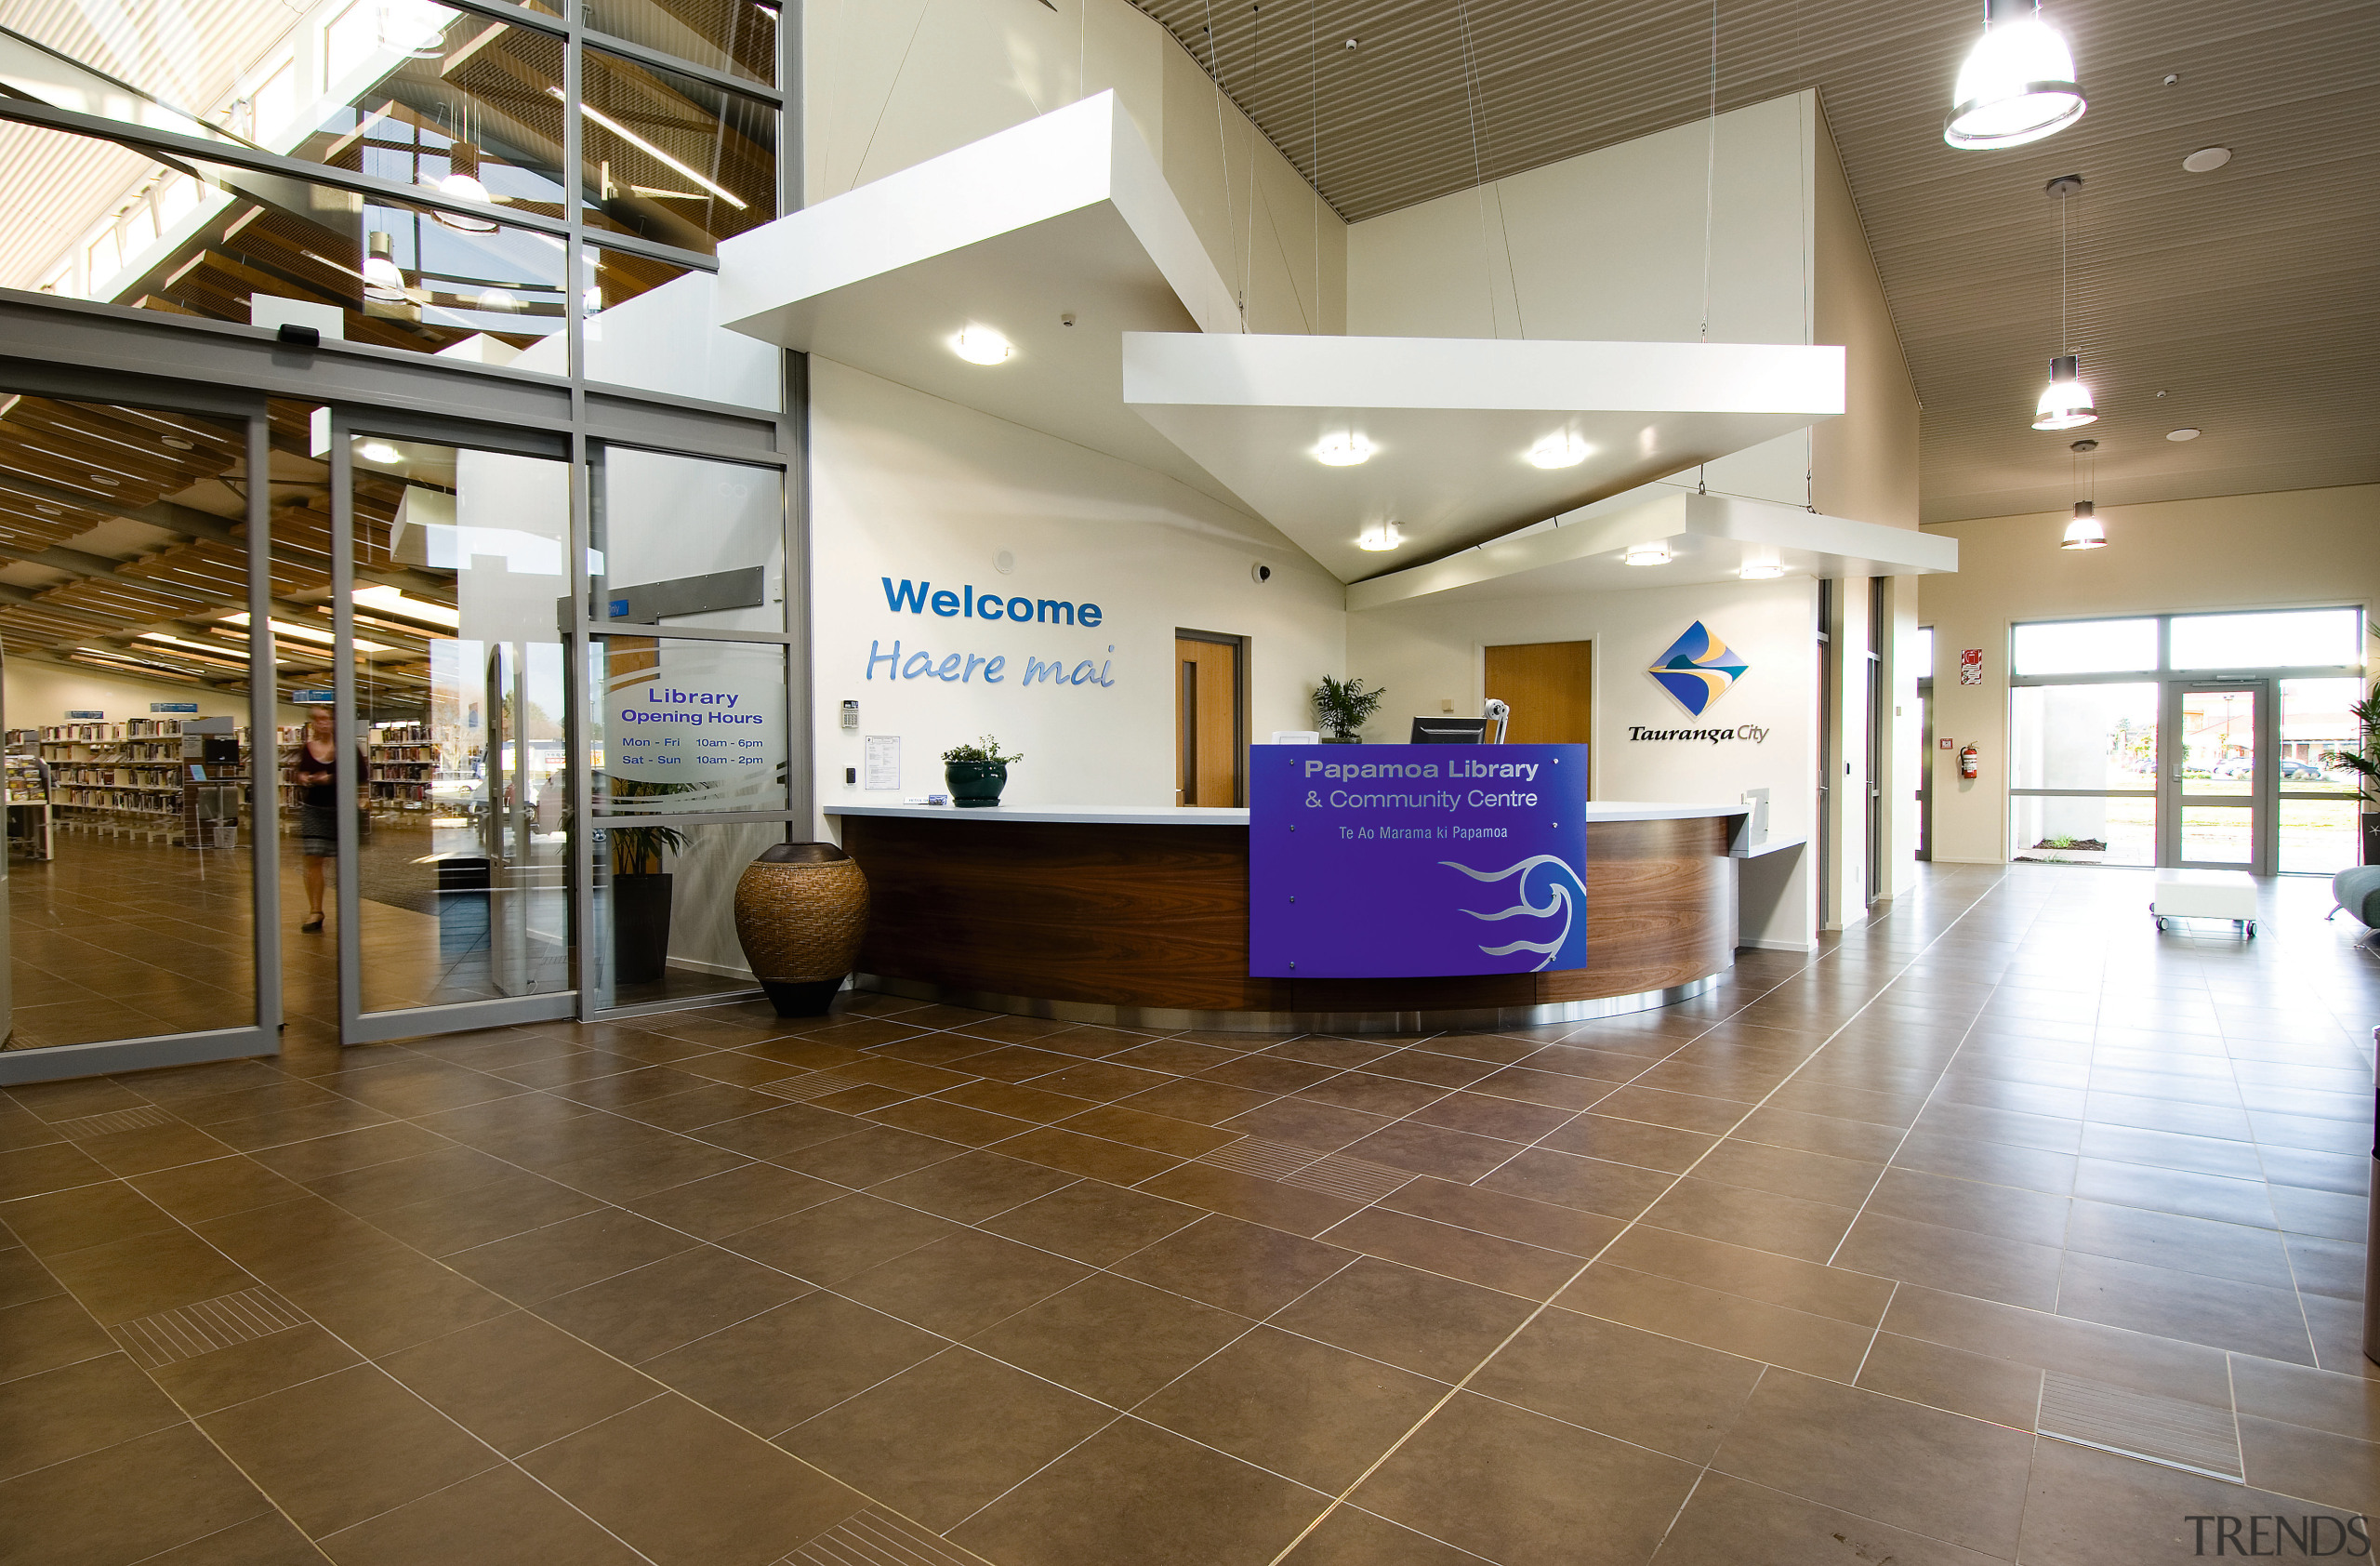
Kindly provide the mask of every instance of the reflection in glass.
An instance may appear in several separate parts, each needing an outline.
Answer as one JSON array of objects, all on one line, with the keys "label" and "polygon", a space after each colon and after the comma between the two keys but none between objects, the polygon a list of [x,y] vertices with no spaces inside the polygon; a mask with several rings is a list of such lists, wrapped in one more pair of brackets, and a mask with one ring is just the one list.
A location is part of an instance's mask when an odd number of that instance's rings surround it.
[{"label": "reflection in glass", "polygon": [[2181,778],[2185,796],[2248,796],[2254,791],[2256,763],[2256,691],[2249,689],[2187,690],[2182,696]]},{"label": "reflection in glass", "polygon": [[2361,664],[2360,611],[2353,609],[2322,610],[2175,617],[2171,631],[2172,667],[2178,669],[2240,669]]},{"label": "reflection in glass", "polygon": [[2012,673],[2021,676],[2150,670],[2157,667],[2157,623],[2153,618],[2023,623],[2014,627]]},{"label": "reflection in glass", "polygon": [[783,810],[789,807],[787,732],[787,650],[784,645],[607,634],[596,640],[598,689],[589,725],[597,815],[653,816],[743,810]]},{"label": "reflection in glass", "polygon": [[2327,760],[2328,754],[2359,747],[2358,724],[2350,708],[2363,697],[2366,689],[2358,678],[2282,680],[2281,685],[2280,787],[2283,792],[2353,794],[2356,790],[2355,774]]},{"label": "reflection in glass", "polygon": [[582,53],[582,175],[585,220],[592,227],[609,228],[704,254],[715,251],[717,241],[765,222],[775,217],[777,112],[773,105],[587,47]]},{"label": "reflection in glass", "polygon": [[2154,790],[2160,688],[2154,682],[2064,685],[2017,686],[2011,690],[2010,782],[2012,788]]},{"label": "reflection in glass", "polygon": [[2283,873],[2298,872],[2329,875],[2357,865],[2360,852],[2358,805],[2351,798],[2334,801],[2283,799],[2279,805],[2279,869]]},{"label": "reflection in glass", "polygon": [[[136,206],[157,220],[154,236],[134,249],[115,246],[60,275],[46,259],[26,257],[33,270],[12,275],[0,267],[0,286],[33,286],[35,274],[54,282],[54,290],[167,313],[248,324],[291,321],[350,341],[502,365],[536,349],[528,366],[564,372],[564,245],[557,238],[509,226],[460,229],[421,207],[221,166],[196,164],[201,179],[135,159],[132,167],[152,170]],[[36,140],[66,166],[126,155],[107,142],[17,126],[11,135]]]},{"label": "reflection in glass", "polygon": [[359,845],[364,1010],[377,1011],[564,990],[572,987],[564,731],[568,690],[555,604],[567,600],[568,465],[561,462],[365,436],[354,441],[358,722],[367,737],[369,836]]},{"label": "reflection in glass", "polygon": [[2186,863],[2247,867],[2253,858],[2253,807],[2185,804],[2181,812],[2181,858]]},{"label": "reflection in glass", "polygon": [[589,380],[774,412],[783,405],[783,373],[776,350],[756,338],[714,329],[717,274],[681,268],[618,248],[582,248],[585,372]]},{"label": "reflection in glass", "polygon": [[585,0],[582,13],[588,27],[715,70],[764,85],[774,84],[779,12],[776,7],[749,0]]},{"label": "reflection in glass", "polygon": [[785,514],[783,479],[778,470],[614,445],[604,447],[601,473],[602,500],[593,571],[597,626],[610,628],[631,624],[778,633],[784,631]]},{"label": "reflection in glass", "polygon": [[633,826],[609,825],[598,830],[595,843],[595,933],[590,946],[596,1006],[624,1006],[758,989],[758,984],[745,962],[734,924],[734,890],[745,868],[767,847],[787,839],[785,822],[672,826],[657,823]]}]

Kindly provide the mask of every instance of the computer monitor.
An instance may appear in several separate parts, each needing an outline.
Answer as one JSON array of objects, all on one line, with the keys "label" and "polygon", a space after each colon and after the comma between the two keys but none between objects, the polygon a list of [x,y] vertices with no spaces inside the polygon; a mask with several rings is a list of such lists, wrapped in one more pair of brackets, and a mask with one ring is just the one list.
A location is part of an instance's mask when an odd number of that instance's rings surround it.
[{"label": "computer monitor", "polygon": [[1408,744],[1484,744],[1488,719],[1439,716],[1435,717],[1415,717],[1412,721]]}]

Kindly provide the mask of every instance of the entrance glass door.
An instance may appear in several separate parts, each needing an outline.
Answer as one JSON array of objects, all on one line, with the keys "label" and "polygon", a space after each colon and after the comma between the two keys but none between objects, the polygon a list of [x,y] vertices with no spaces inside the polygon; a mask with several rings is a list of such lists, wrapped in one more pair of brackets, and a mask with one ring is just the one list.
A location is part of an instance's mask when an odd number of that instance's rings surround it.
[{"label": "entrance glass door", "polygon": [[2277,790],[2270,682],[2263,679],[2228,679],[2218,681],[2176,681],[2168,683],[2163,783],[2169,807],[2160,812],[2165,829],[2161,862],[2184,868],[2241,869],[2263,876],[2273,872],[2274,846],[2271,841]]},{"label": "entrance glass door", "polygon": [[341,412],[332,419],[333,493],[339,498],[332,612],[337,647],[330,759],[303,729],[282,736],[293,781],[332,776],[330,809],[298,797],[302,848],[335,847],[341,1041],[351,1043],[570,1015],[575,985],[567,753],[575,708],[563,632],[570,608],[570,465],[554,456],[423,438],[420,431],[384,431]]}]

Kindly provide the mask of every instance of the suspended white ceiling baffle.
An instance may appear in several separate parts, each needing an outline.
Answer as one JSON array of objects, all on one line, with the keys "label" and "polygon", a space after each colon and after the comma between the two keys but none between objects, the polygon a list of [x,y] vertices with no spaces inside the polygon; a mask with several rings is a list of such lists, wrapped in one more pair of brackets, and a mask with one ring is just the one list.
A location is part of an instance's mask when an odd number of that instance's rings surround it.
[{"label": "suspended white ceiling baffle", "polygon": [[[1957,569],[1957,539],[1911,530],[1859,522],[1776,503],[1682,491],[1523,533],[1353,585],[1345,597],[1350,611],[1408,604],[1527,598],[1662,586],[1706,584],[1739,578],[1746,565],[1779,569],[1779,574],[1836,577],[1951,573]],[[1631,565],[1626,553],[1658,545],[1671,557],[1665,564]]]},{"label": "suspended white ceiling baffle", "polygon": [[[1181,478],[1212,494],[1219,486],[1122,403],[1120,336],[1129,329],[1186,335],[1240,330],[1235,301],[1136,127],[1109,90],[833,197],[720,245],[719,324],[773,343],[826,357],[930,393]],[[1014,351],[998,364],[969,363],[955,351],[955,338],[968,329],[996,331]]]},{"label": "suspended white ceiling baffle", "polygon": [[[1124,337],[1124,398],[1139,414],[1344,582],[1464,548],[1839,415],[1844,408],[1844,351],[1837,346],[1248,335],[1225,337],[1132,332]],[[1316,453],[1351,436],[1369,445],[1369,456],[1355,465],[1330,466]],[[1357,538],[1392,522],[1404,541],[1392,555],[1363,550]],[[1544,467],[1531,458],[1543,443],[1568,444],[1569,466]]]}]

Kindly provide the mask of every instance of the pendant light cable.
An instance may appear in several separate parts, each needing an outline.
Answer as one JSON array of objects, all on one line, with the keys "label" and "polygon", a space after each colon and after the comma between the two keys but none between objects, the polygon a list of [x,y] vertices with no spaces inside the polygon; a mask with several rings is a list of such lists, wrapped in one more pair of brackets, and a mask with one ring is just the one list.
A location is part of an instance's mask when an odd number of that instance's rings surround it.
[{"label": "pendant light cable", "polygon": [[1715,139],[1719,80],[1719,40],[1720,14],[1719,0],[1713,0],[1712,10],[1711,43],[1709,60],[1709,111],[1707,120],[1706,175],[1700,341],[1708,342],[1710,320],[1712,257],[1715,176]]},{"label": "pendant light cable", "polygon": [[1313,269],[1313,313],[1309,322],[1309,333],[1320,333],[1324,321],[1319,249],[1319,219],[1322,203],[1318,94],[1318,19],[1319,0],[1309,0],[1310,138],[1313,193],[1311,258]]},{"label": "pendant light cable", "polygon": [[[1226,241],[1236,253],[1236,233],[1232,217],[1234,206],[1223,105],[1223,94],[1219,63],[1219,37],[1213,30],[1211,0],[1205,0],[1206,31],[1209,46],[1208,72],[1214,89],[1215,120],[1218,136],[1219,161],[1222,168],[1226,209]],[[1247,304],[1244,271],[1235,281],[1236,304],[1243,330],[1247,327]]]},{"label": "pendant light cable", "polygon": [[1501,337],[1495,300],[1485,203],[1484,164],[1481,157],[1477,110],[1467,20],[1467,7],[1462,0],[1457,0],[1459,55],[1465,95],[1466,113],[1474,166],[1474,191],[1482,256],[1483,284],[1487,291],[1491,336]]},{"label": "pendant light cable", "polygon": [[[1256,154],[1260,133],[1250,115],[1247,186],[1250,192],[1250,210],[1248,216],[1248,231],[1241,271],[1243,292],[1249,291],[1253,277],[1253,253],[1257,215],[1261,193],[1256,176]],[[1261,80],[1262,65],[1261,44],[1261,4],[1251,4],[1252,30],[1251,56]],[[1243,322],[1245,326],[1246,309],[1243,305]]]}]

